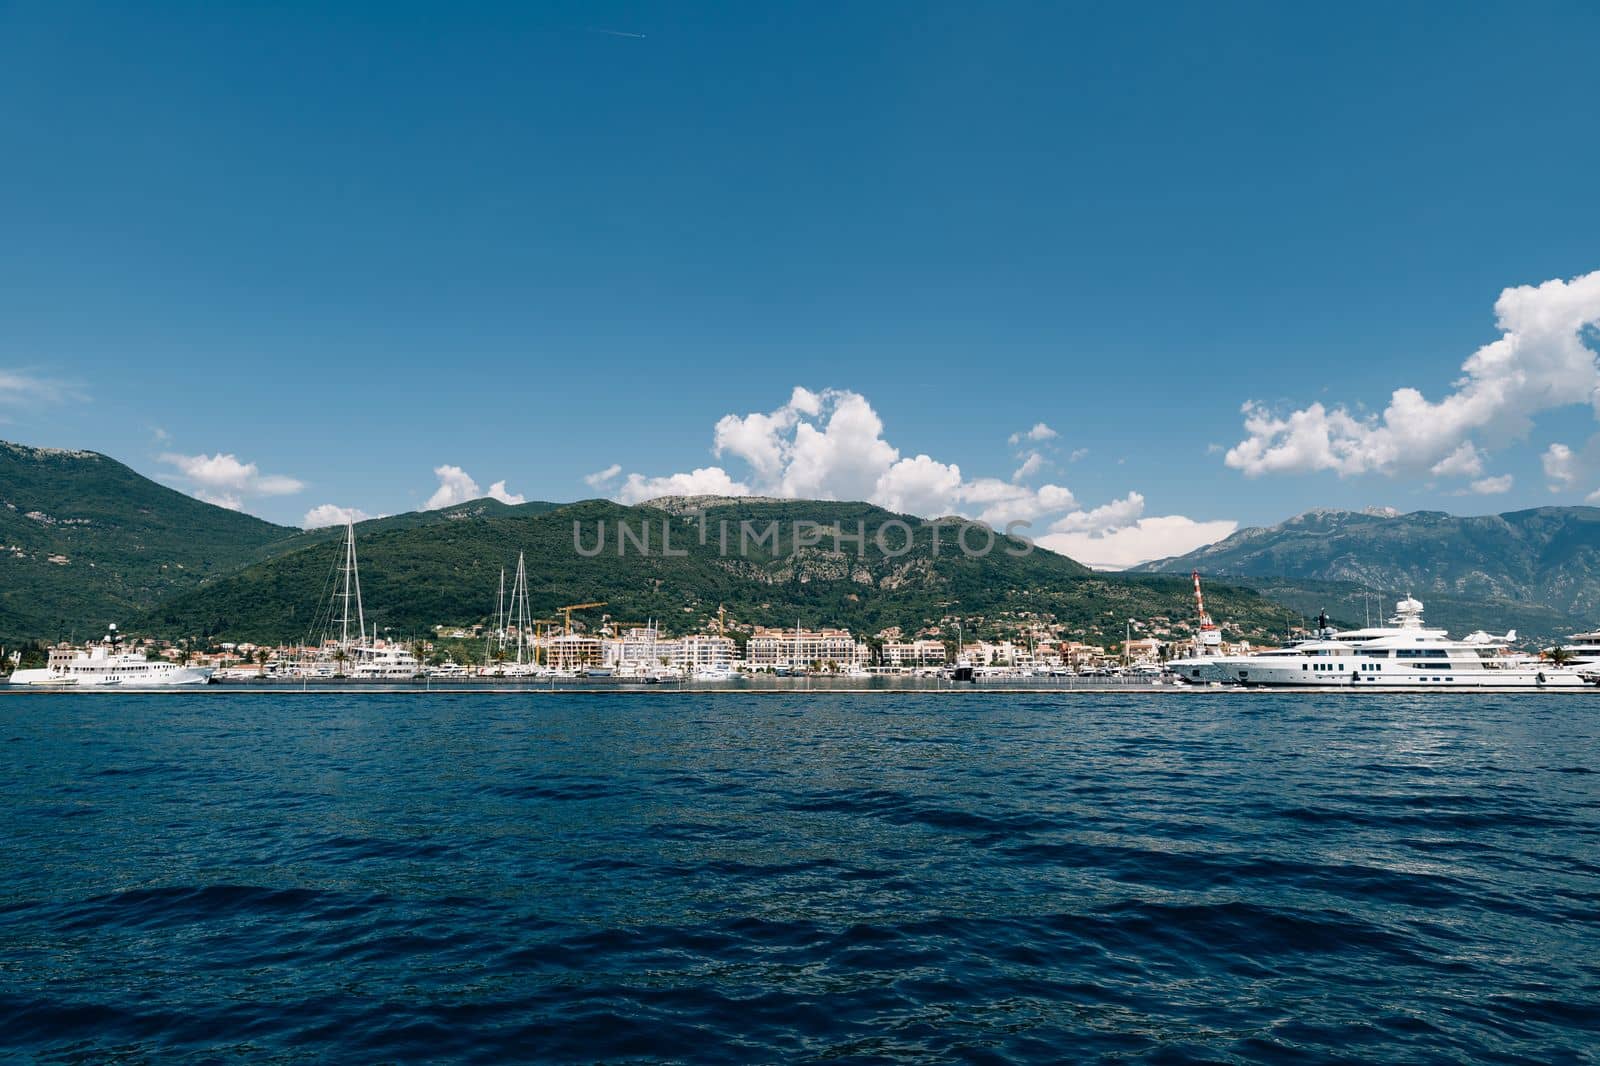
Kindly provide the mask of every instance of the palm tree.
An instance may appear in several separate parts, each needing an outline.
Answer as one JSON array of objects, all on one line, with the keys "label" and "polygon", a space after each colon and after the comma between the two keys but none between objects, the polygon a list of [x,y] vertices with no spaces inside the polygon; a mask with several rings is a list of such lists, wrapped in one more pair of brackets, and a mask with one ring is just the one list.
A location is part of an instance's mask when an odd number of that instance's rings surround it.
[{"label": "palm tree", "polygon": [[345,662],[350,658],[346,648],[340,647],[333,653],[333,658],[337,665],[336,676],[341,677],[345,676],[343,667]]},{"label": "palm tree", "polygon": [[1556,646],[1546,651],[1543,656],[1557,667],[1565,666],[1575,658],[1574,653],[1564,646]]},{"label": "palm tree", "polygon": [[261,647],[256,651],[256,656],[259,666],[259,672],[263,677],[265,673],[265,668],[270,658],[270,653],[267,648]]}]

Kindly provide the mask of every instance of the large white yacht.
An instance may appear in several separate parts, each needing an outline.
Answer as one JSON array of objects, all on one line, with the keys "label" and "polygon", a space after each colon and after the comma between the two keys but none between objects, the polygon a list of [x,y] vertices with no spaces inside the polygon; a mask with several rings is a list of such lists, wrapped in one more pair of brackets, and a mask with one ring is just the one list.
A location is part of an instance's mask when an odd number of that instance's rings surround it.
[{"label": "large white yacht", "polygon": [[165,660],[147,660],[142,653],[121,651],[121,637],[113,623],[104,639],[81,649],[68,646],[49,649],[46,667],[14,670],[9,684],[53,688],[151,688],[206,684],[213,670],[208,667],[192,667]]},{"label": "large white yacht", "polygon": [[1569,661],[1572,666],[1592,669],[1600,665],[1600,631],[1571,635],[1562,647],[1571,657]]},{"label": "large white yacht", "polygon": [[347,651],[348,661],[344,666],[344,674],[354,678],[398,680],[410,680],[423,674],[422,665],[408,648],[402,644],[389,643],[375,638],[371,641],[351,646]]},{"label": "large white yacht", "polygon": [[1175,661],[1170,668],[1185,681],[1250,686],[1329,688],[1356,690],[1536,690],[1581,688],[1588,682],[1578,670],[1552,665],[1509,650],[1514,631],[1498,638],[1479,631],[1462,640],[1451,640],[1445,630],[1427,628],[1422,621],[1423,604],[1410,596],[1400,601],[1388,625],[1349,631],[1332,630],[1323,618],[1316,637],[1289,646],[1250,655],[1221,655]]}]

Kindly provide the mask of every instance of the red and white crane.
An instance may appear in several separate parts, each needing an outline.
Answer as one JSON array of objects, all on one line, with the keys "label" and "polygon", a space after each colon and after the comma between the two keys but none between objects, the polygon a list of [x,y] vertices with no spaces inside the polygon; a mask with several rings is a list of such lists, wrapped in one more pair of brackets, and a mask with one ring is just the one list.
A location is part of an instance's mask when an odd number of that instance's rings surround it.
[{"label": "red and white crane", "polygon": [[1192,574],[1195,599],[1199,624],[1195,642],[1197,656],[1220,653],[1221,648],[1221,633],[1219,628],[1210,617],[1205,606],[1199,573],[1196,569]]}]

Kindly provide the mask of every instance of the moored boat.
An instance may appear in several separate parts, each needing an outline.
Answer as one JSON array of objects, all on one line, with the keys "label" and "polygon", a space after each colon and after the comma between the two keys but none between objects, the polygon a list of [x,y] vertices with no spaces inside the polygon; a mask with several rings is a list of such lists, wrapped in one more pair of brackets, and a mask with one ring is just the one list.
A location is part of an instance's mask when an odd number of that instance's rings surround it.
[{"label": "moored boat", "polygon": [[160,688],[206,684],[210,679],[213,670],[208,667],[192,667],[163,659],[149,660],[142,654],[122,651],[120,634],[113,623],[103,639],[82,649],[66,646],[49,649],[46,667],[14,670],[9,680],[10,685],[46,688]]},{"label": "moored boat", "polygon": [[1451,639],[1445,630],[1425,627],[1422,617],[1423,603],[1409,596],[1399,601],[1388,625],[1345,631],[1335,630],[1324,616],[1314,637],[1288,646],[1247,655],[1216,655],[1176,661],[1169,666],[1185,681],[1259,687],[1336,688],[1353,691],[1434,690],[1553,690],[1582,688],[1588,682],[1580,671],[1514,652],[1509,646],[1514,630],[1499,638],[1479,631],[1464,639]]}]

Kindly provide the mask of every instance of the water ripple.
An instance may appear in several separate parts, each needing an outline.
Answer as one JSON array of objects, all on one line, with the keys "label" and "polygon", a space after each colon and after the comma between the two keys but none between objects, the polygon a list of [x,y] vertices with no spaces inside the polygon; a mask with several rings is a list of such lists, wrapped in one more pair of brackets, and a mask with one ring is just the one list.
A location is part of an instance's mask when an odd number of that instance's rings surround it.
[{"label": "water ripple", "polygon": [[855,1061],[1592,1061],[1600,1032],[1600,784],[1593,699],[1139,696],[854,697],[842,694],[587,699],[573,694],[281,695],[234,699],[70,695],[0,699],[0,735],[11,736],[4,798],[9,847],[0,856],[0,1049],[34,1061],[694,1061],[735,1063],[845,1058]]}]

